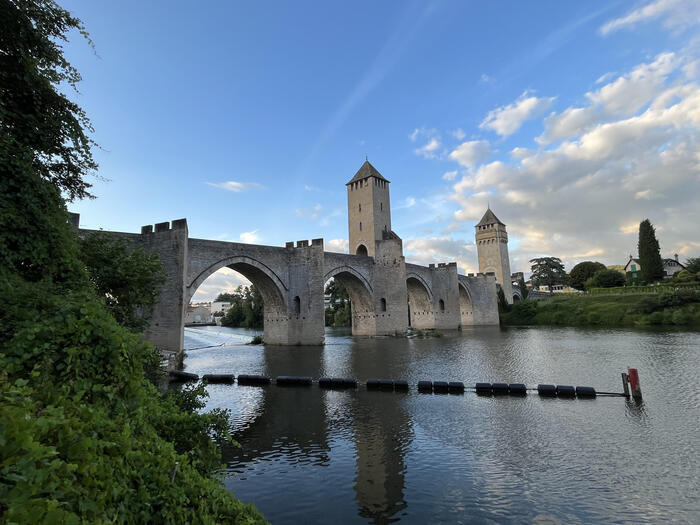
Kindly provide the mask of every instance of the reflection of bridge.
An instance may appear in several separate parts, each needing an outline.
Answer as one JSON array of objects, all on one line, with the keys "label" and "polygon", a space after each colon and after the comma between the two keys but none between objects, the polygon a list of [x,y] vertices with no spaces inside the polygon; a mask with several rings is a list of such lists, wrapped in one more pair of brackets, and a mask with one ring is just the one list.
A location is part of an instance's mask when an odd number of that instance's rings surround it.
[{"label": "reflection of bridge", "polygon": [[[163,349],[179,352],[183,347],[183,324],[186,307],[199,286],[213,273],[225,266],[245,275],[260,291],[264,302],[264,341],[269,344],[288,345],[316,345],[324,343],[324,284],[333,277],[345,286],[351,298],[352,335],[399,335],[405,333],[409,324],[415,328],[457,329],[466,325],[498,324],[495,278],[493,274],[458,275],[456,263],[421,266],[405,263],[401,239],[391,230],[388,182],[367,162],[347,185],[350,213],[350,241],[359,255],[324,252],[322,240],[288,242],[284,248],[188,238],[187,220],[183,219],[141,227],[141,234],[111,233],[128,239],[150,252],[158,254],[167,276],[146,334],[147,339]],[[78,227],[79,217],[73,216],[74,224]]]}]

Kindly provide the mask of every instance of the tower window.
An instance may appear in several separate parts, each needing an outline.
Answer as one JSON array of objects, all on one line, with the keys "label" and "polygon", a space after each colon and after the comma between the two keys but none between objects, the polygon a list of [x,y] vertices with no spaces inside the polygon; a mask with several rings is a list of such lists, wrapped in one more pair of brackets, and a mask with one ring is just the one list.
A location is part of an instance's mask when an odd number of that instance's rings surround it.
[{"label": "tower window", "polygon": [[384,210],[383,209],[383,204],[384,203],[380,202],[380,211]]},{"label": "tower window", "polygon": [[294,300],[294,304],[295,314],[298,315],[300,314],[300,298],[299,296],[295,296]]},{"label": "tower window", "polygon": [[362,208],[361,209],[361,204],[358,204],[358,211],[361,212]]},{"label": "tower window", "polygon": [[359,230],[362,231],[362,222],[360,222],[359,225]]},{"label": "tower window", "polygon": [[445,311],[445,305],[443,300],[441,298],[439,301],[439,307],[440,311]]},{"label": "tower window", "polygon": [[385,298],[381,298],[380,304],[381,310],[382,311],[386,311],[386,300]]}]

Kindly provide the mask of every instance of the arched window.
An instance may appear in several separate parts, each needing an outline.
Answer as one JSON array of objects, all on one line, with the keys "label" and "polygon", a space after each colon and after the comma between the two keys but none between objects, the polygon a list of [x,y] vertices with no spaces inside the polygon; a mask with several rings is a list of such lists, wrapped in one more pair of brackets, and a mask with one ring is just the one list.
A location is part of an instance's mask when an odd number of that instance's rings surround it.
[{"label": "arched window", "polygon": [[294,300],[294,304],[295,314],[298,315],[300,314],[301,305],[300,302],[300,298],[299,296],[295,296]]},{"label": "arched window", "polygon": [[443,300],[441,298],[439,301],[439,308],[441,312],[444,312],[445,310],[445,305]]},{"label": "arched window", "polygon": [[386,311],[386,300],[385,298],[381,298],[380,305],[381,311]]},{"label": "arched window", "polygon": [[357,247],[356,251],[356,255],[360,255],[367,256],[368,254],[367,248],[362,244],[361,244]]}]

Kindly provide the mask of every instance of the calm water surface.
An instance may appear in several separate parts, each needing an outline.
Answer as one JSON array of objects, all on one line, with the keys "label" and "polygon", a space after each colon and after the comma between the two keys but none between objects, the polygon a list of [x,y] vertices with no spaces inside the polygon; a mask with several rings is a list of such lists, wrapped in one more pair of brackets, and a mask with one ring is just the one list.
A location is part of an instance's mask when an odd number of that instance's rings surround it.
[{"label": "calm water surface", "polygon": [[[352,338],[343,330],[327,331],[325,347],[283,347],[245,346],[253,332],[219,327],[186,328],[186,370],[197,373],[217,373],[354,377],[363,382],[370,378],[407,379],[413,387],[407,394],[367,391],[362,385],[355,391],[325,391],[318,388],[248,387],[209,384],[209,407],[230,408],[235,438],[242,448],[225,450],[226,487],[244,501],[254,503],[272,523],[605,523],[700,523],[700,333],[532,328],[485,328],[447,334],[441,339]],[[638,367],[644,396],[642,404],[611,396],[588,400],[543,399],[531,394],[523,398],[417,394],[414,387],[419,380],[458,380],[470,385],[478,381],[567,384],[593,386],[600,391],[621,391],[620,373],[629,366]]]}]

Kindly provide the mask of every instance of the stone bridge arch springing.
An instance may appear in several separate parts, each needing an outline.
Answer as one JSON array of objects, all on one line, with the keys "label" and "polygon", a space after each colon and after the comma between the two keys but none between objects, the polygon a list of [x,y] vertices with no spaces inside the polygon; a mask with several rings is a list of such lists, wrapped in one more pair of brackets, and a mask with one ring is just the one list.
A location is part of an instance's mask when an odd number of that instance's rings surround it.
[{"label": "stone bridge arch springing", "polygon": [[470,326],[474,324],[473,311],[473,305],[469,291],[464,283],[460,281],[459,284],[459,295],[460,317],[460,322],[461,326]]},{"label": "stone bridge arch springing", "polygon": [[417,274],[407,274],[406,278],[409,319],[409,326],[414,329],[431,329],[435,327],[435,318],[433,306],[433,297],[431,289],[427,282],[423,278]]},{"label": "stone bridge arch springing", "polygon": [[331,278],[340,283],[347,291],[350,299],[351,317],[351,326],[353,335],[374,335],[375,329],[375,309],[373,303],[373,294],[371,285],[365,277],[355,269],[349,266],[339,266],[327,272],[324,277],[326,284]]}]

